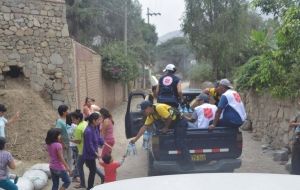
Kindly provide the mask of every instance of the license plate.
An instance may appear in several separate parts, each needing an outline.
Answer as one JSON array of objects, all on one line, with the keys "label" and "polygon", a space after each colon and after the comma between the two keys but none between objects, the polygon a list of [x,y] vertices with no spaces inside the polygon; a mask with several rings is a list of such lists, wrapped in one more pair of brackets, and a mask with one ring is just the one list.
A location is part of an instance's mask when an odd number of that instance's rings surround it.
[{"label": "license plate", "polygon": [[204,154],[195,154],[191,155],[191,160],[194,161],[205,161],[206,159],[206,155]]}]

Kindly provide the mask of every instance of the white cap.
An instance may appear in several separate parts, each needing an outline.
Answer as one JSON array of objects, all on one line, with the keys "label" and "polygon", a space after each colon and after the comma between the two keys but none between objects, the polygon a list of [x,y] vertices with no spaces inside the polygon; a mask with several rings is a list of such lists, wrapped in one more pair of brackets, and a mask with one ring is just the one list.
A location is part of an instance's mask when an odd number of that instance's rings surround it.
[{"label": "white cap", "polygon": [[163,71],[163,72],[170,71],[174,71],[175,67],[175,65],[173,64],[168,64]]},{"label": "white cap", "polygon": [[222,85],[227,87],[231,89],[233,88],[233,87],[231,83],[228,79],[225,78],[225,79],[220,80],[219,85]]}]

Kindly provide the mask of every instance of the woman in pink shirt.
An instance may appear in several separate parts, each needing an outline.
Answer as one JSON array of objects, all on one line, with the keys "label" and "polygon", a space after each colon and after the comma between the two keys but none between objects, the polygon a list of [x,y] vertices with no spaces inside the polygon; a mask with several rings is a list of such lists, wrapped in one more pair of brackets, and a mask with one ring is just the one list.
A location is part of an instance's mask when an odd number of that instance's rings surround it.
[{"label": "woman in pink shirt", "polygon": [[110,155],[112,151],[112,149],[115,143],[114,135],[113,134],[114,122],[112,118],[112,116],[107,109],[103,108],[100,109],[101,119],[100,127],[101,131],[101,134],[104,140],[104,145],[102,151],[101,157],[103,157],[105,155]]},{"label": "woman in pink shirt", "polygon": [[[50,158],[49,165],[51,173],[52,182],[53,182],[52,190],[64,190],[68,188],[71,182],[68,173],[70,173],[70,169],[63,157],[63,148],[61,142],[61,129],[57,128],[52,128],[47,132],[47,136],[45,140],[47,147],[48,153]],[[63,184],[59,189],[59,181],[60,177],[63,182]]]},{"label": "woman in pink shirt", "polygon": [[83,106],[83,112],[84,118],[86,118],[92,113],[93,113],[92,105],[92,101],[91,98],[87,97],[85,98],[85,102]]}]

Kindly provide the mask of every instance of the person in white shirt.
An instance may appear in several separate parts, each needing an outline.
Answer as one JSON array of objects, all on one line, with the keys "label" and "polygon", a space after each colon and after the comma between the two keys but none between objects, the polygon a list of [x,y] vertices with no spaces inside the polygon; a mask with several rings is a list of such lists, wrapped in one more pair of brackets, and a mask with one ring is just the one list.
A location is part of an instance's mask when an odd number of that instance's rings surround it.
[{"label": "person in white shirt", "polygon": [[220,80],[219,84],[216,90],[221,96],[220,101],[218,105],[218,110],[217,110],[215,118],[213,122],[209,127],[209,129],[212,129],[218,126],[237,128],[239,128],[244,122],[245,121],[247,116],[244,105],[238,92],[234,91],[231,82],[227,79],[223,79],[221,80]]},{"label": "person in white shirt", "polygon": [[5,139],[5,127],[12,124],[12,123],[16,122],[19,118],[19,112],[16,113],[11,119],[7,120],[4,115],[7,110],[7,108],[2,104],[0,104],[0,137],[4,137]]},{"label": "person in white shirt", "polygon": [[194,109],[194,111],[191,117],[185,117],[190,121],[195,123],[189,124],[189,128],[193,128],[206,129],[210,126],[209,125],[213,120],[214,119],[217,108],[215,105],[209,103],[209,99],[208,95],[202,93],[196,97],[196,102],[197,106]]}]

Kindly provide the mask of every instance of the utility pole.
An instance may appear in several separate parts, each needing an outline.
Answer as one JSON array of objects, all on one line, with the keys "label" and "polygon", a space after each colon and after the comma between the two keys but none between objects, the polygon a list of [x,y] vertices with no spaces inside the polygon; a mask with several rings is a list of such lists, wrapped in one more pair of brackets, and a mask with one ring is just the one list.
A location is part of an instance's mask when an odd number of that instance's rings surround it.
[{"label": "utility pole", "polygon": [[127,38],[127,34],[128,30],[127,32],[128,24],[128,19],[127,17],[128,13],[127,0],[125,0],[125,4],[124,19],[124,50],[126,57],[127,55],[127,40],[128,42]]},{"label": "utility pole", "polygon": [[[149,26],[150,24],[150,16],[161,16],[161,13],[157,12],[158,13],[152,12],[150,12],[149,6],[147,9],[147,15],[146,13],[147,17],[147,22]],[[145,68],[145,62],[143,65],[143,89],[147,88],[146,87],[146,83]],[[148,51],[148,56],[149,66],[150,64],[150,48]]]},{"label": "utility pole", "polygon": [[[125,0],[125,4],[124,19],[124,51],[126,58],[128,53],[127,46],[127,45],[128,37],[127,39],[128,27],[128,19],[127,17],[128,13],[127,0]],[[124,86],[124,100],[127,101],[128,97],[128,93],[129,89],[128,86],[129,86],[127,82],[126,82]]]},{"label": "utility pole", "polygon": [[147,23],[150,24],[149,17],[152,16],[161,16],[161,13],[157,12],[159,13],[152,12],[151,13],[149,8],[147,8]]}]

